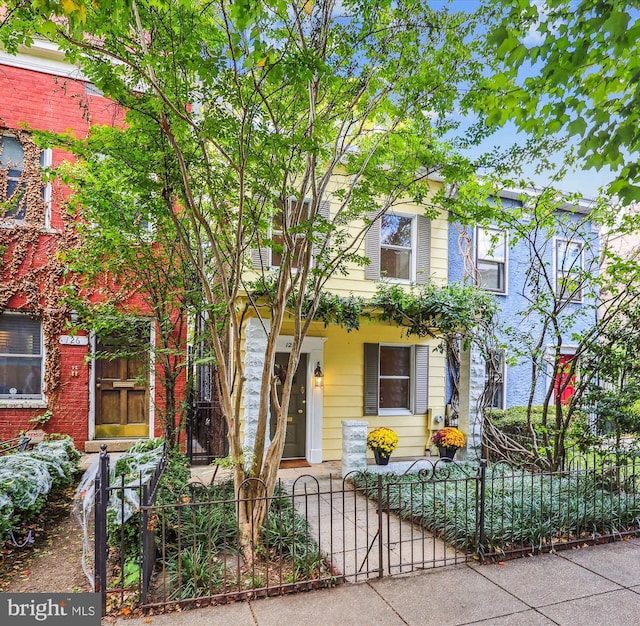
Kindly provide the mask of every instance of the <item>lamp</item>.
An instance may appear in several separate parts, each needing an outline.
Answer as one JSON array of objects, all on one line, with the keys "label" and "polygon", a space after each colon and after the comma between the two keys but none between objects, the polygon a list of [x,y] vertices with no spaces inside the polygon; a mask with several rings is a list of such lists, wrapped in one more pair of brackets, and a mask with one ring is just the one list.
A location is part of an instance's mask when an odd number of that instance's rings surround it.
[{"label": "lamp", "polygon": [[315,382],[315,386],[317,387],[321,387],[323,383],[323,379],[324,375],[319,362],[318,361],[314,371]]}]

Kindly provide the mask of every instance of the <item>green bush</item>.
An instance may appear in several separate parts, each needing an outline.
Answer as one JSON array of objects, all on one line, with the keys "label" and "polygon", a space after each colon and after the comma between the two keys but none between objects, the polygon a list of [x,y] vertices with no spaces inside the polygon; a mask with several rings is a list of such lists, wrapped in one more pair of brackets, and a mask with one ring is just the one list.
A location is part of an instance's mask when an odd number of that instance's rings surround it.
[{"label": "green bush", "polygon": [[[517,406],[506,409],[485,409],[485,416],[491,419],[492,423],[497,427],[506,432],[512,432],[516,434],[523,434],[527,432],[527,406]],[[543,406],[533,406],[531,409],[532,422],[534,427],[542,425]]]},{"label": "green bush", "polygon": [[[122,501],[119,490],[115,490],[109,504],[107,530],[107,540],[109,545],[123,550],[125,561],[138,558],[140,551],[140,544],[142,515],[137,509],[140,481],[146,484],[160,459],[162,439],[151,439],[138,442],[129,448],[125,454],[117,460],[111,473],[110,482],[113,487],[123,483],[132,487],[126,490],[127,503]],[[159,484],[158,499],[168,490],[181,489],[188,482],[190,475],[188,460],[184,454],[174,450],[168,456],[167,463]]]},{"label": "green bush", "polygon": [[224,564],[222,560],[218,558],[216,552],[207,550],[202,543],[194,546],[185,547],[179,552],[172,554],[167,561],[167,584],[170,591],[169,599],[178,600],[193,598],[210,595],[223,584]]}]

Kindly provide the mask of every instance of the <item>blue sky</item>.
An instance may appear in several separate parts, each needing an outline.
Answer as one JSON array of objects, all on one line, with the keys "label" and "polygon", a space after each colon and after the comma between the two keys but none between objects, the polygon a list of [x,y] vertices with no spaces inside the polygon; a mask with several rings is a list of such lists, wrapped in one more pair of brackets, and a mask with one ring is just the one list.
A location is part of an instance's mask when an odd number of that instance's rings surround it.
[{"label": "blue sky", "polygon": [[[559,189],[571,193],[577,192],[587,198],[595,198],[602,187],[606,186],[615,179],[615,174],[608,167],[601,170],[578,168],[570,172],[562,179],[553,185]],[[523,144],[526,140],[526,135],[518,132],[513,124],[509,124],[498,130],[470,153],[475,156],[488,151],[497,146],[502,150],[516,143]],[[537,187],[542,187],[550,183],[556,171],[550,171],[539,174],[534,173],[534,165],[524,166],[524,175]],[[436,4],[447,4],[455,10],[463,10],[474,11],[480,4],[478,0],[444,0]],[[541,43],[541,36],[533,26],[523,41],[524,45],[533,45]],[[566,161],[564,152],[559,152],[551,155],[551,159],[560,167]],[[535,72],[535,67],[529,66],[528,70],[524,69],[523,78]],[[530,0],[531,3],[543,8],[546,0]],[[575,141],[569,140],[566,145],[568,150],[575,147]]]},{"label": "blue sky", "polygon": [[[614,179],[614,173],[608,168],[600,170],[579,168],[569,172],[563,179],[553,185],[558,189],[571,193],[580,193],[583,197],[593,199],[597,197],[600,188],[604,187]],[[515,143],[525,143],[526,135],[517,132],[513,125],[509,124],[496,132],[479,146],[473,149],[472,156],[491,150],[495,145],[503,149]],[[543,187],[550,184],[555,171],[551,171],[535,174],[534,165],[524,166],[524,174],[535,187]],[[553,155],[553,161],[560,167],[565,158],[563,153],[559,152]],[[569,141],[566,146],[572,147]]]}]

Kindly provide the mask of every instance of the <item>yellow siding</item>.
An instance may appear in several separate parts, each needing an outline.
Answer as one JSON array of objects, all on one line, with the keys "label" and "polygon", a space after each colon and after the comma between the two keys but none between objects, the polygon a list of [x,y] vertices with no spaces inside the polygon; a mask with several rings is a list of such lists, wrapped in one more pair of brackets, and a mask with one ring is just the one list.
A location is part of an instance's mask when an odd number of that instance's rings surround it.
[{"label": "yellow siding", "polygon": [[[446,215],[442,214],[437,218],[431,221],[431,249],[430,258],[431,264],[430,275],[435,284],[445,285],[448,278],[447,248],[448,242],[448,224]],[[340,295],[354,295],[369,298],[376,293],[377,281],[365,279],[365,268],[352,264],[349,268],[347,276],[337,275],[329,280],[326,287],[327,291]],[[420,207],[414,204],[405,204],[398,208],[398,212],[410,214],[424,214],[424,207]],[[359,252],[364,255],[364,243]],[[331,202],[332,211],[335,203]],[[354,226],[362,226],[362,223]]]},{"label": "yellow siding", "polygon": [[[446,284],[448,278],[447,271],[448,266],[447,261],[448,226],[446,213],[442,212],[437,218],[431,221],[431,278],[437,284]],[[373,280],[365,279],[365,267],[354,264],[349,264],[346,275],[339,274],[331,278],[327,283],[325,290],[340,295],[347,295],[351,294],[368,298],[375,294],[377,282]],[[403,201],[394,206],[391,212],[420,215],[424,214],[426,207],[410,201]],[[333,220],[341,202],[330,194],[340,186],[336,183],[329,186],[328,194],[326,198],[330,204],[330,219]],[[361,221],[354,221],[350,229],[351,235],[355,237],[365,224]],[[435,193],[443,185],[434,181],[429,181],[429,187]],[[363,240],[358,253],[364,255],[365,246]],[[250,272],[247,277],[251,280],[253,272]]]},{"label": "yellow siding", "polygon": [[[425,415],[363,416],[364,343],[426,344],[435,348],[439,341],[403,337],[402,330],[392,325],[374,322],[364,322],[360,331],[347,333],[344,329],[326,328],[327,340],[324,347],[323,458],[327,460],[341,459],[342,454],[342,420],[347,419],[367,420],[371,429],[381,426],[393,428],[399,434],[399,445],[394,456],[423,456],[430,429]],[[441,353],[431,349],[429,359],[429,406],[433,415],[444,414],[445,400],[445,360]]]},{"label": "yellow siding", "polygon": [[[399,434],[399,446],[393,455],[400,456],[420,456],[424,454],[425,446],[430,433],[427,415],[363,416],[364,343],[424,344],[431,347],[429,358],[429,408],[433,416],[444,415],[445,403],[445,356],[434,349],[440,341],[405,337],[402,329],[390,324],[363,320],[361,330],[349,332],[335,327],[324,328],[322,324],[314,324],[309,336],[326,337],[323,356],[324,383],[323,392],[322,452],[323,460],[336,460],[342,457],[342,420],[348,419],[367,420],[371,429],[382,426],[393,428]],[[437,284],[444,285],[447,281],[447,258],[448,224],[445,214],[431,221],[431,278]],[[325,287],[327,291],[341,295],[351,294],[369,299],[376,291],[377,282],[365,279],[365,268],[352,264],[346,276],[340,275],[331,278]],[[397,212],[408,214],[422,214],[426,208],[411,202],[405,202],[395,208]],[[329,195],[332,220],[340,203]],[[290,321],[286,321],[280,335],[285,336],[291,333]],[[352,228],[352,234],[356,233],[364,224],[355,222]],[[440,187],[439,183],[429,182],[434,190]],[[359,252],[364,255],[364,241]]]}]

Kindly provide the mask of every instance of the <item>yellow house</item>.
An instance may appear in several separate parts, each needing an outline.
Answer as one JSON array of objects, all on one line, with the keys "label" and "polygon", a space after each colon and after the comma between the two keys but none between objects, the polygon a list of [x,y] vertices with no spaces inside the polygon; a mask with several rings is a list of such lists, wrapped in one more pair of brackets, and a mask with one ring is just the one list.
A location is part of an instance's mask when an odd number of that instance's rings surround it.
[{"label": "yellow house", "polygon": [[[436,350],[439,340],[407,337],[404,329],[393,324],[372,319],[362,319],[359,330],[351,331],[314,322],[303,343],[300,362],[295,376],[287,420],[287,435],[283,458],[305,460],[313,464],[342,458],[342,420],[366,420],[370,429],[385,425],[395,430],[400,438],[395,456],[423,456],[431,431],[439,422],[445,411],[445,355]],[[361,251],[372,262],[365,267],[352,264],[345,275],[332,276],[326,287],[329,292],[344,296],[353,295],[369,299],[374,295],[380,280],[410,287],[430,280],[437,285],[447,285],[447,225],[446,214],[430,221],[424,216],[425,208],[412,202],[398,204],[375,222],[368,232]],[[264,320],[249,318],[245,326],[245,440],[252,440],[255,429],[254,421],[265,347]],[[292,341],[292,322],[287,321],[279,337],[275,368],[285,367]],[[270,250],[254,251],[254,265],[264,267],[278,265]],[[330,196],[322,208],[330,219],[333,202]],[[354,230],[364,225],[353,224]]]}]

